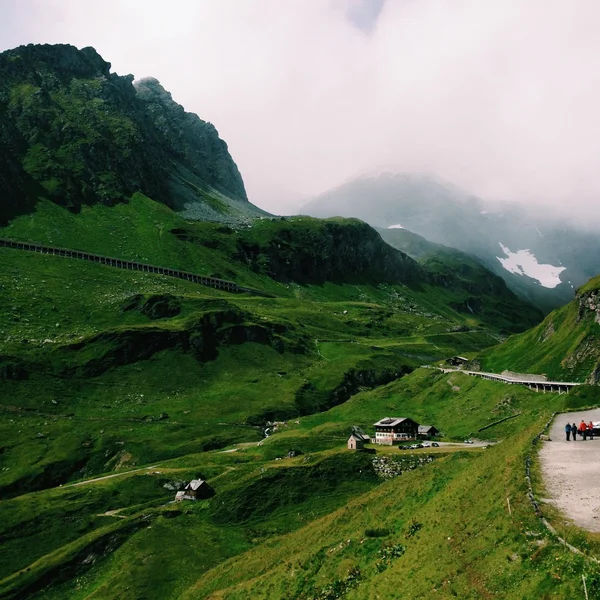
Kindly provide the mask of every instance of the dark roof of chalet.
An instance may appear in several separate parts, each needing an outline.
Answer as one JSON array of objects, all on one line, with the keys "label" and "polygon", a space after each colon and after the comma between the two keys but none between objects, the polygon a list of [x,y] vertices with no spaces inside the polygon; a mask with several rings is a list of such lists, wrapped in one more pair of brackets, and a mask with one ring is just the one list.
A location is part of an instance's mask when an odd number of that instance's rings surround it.
[{"label": "dark roof of chalet", "polygon": [[397,425],[405,421],[411,421],[413,420],[408,418],[392,417],[385,417],[379,421],[374,424],[374,426],[387,426],[392,427]]},{"label": "dark roof of chalet", "polygon": [[198,490],[202,485],[206,483],[207,482],[201,479],[196,479],[198,480],[193,480],[187,485],[185,489],[188,490],[188,489],[194,491]]},{"label": "dark roof of chalet", "polygon": [[436,429],[434,426],[430,425],[419,425],[418,429],[419,433],[425,432],[431,429]]}]

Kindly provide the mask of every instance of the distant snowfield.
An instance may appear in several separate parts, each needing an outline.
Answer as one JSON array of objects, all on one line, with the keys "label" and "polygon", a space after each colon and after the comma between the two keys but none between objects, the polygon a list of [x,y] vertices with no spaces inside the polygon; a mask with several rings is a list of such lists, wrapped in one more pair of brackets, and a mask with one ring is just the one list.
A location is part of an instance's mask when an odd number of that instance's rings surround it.
[{"label": "distant snowfield", "polygon": [[388,229],[404,229],[404,227],[403,226],[399,224],[395,224],[388,227]]},{"label": "distant snowfield", "polygon": [[559,275],[566,267],[538,263],[536,257],[527,249],[518,251],[514,253],[509,250],[506,246],[499,242],[501,249],[508,258],[497,257],[505,269],[512,273],[527,276],[536,280],[544,287],[553,289],[558,286],[561,282]]}]

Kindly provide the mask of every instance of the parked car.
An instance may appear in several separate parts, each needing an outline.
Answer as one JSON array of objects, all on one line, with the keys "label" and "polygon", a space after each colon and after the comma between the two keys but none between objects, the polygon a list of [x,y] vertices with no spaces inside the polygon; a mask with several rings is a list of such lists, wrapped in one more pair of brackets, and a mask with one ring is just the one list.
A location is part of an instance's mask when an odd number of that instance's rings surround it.
[{"label": "parked car", "polygon": [[468,444],[472,444],[475,443],[471,440],[464,440],[464,443]]},{"label": "parked car", "polygon": [[421,446],[421,447],[426,448],[432,447],[431,446],[431,444],[427,442],[424,442]]},{"label": "parked car", "polygon": [[431,447],[440,447],[439,443],[435,442],[432,442],[431,445]]}]

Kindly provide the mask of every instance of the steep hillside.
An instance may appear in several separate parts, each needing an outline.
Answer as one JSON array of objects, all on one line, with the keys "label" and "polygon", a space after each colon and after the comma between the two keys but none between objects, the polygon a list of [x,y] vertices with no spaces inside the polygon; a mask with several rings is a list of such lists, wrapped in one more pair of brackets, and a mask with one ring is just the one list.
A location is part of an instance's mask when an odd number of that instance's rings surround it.
[{"label": "steep hillside", "polygon": [[[355,219],[334,219],[320,220],[306,217],[270,218],[259,219],[237,229],[209,222],[187,221],[182,215],[137,193],[126,204],[110,207],[100,205],[84,208],[77,215],[47,201],[39,202],[34,213],[16,219],[9,225],[0,229],[1,237],[81,250],[157,264],[235,280],[239,283],[271,288],[275,282],[318,283],[332,282],[384,284],[423,284],[429,282],[429,275],[410,257],[386,244],[370,226]],[[280,294],[285,289],[278,287]]]},{"label": "steep hillside", "polygon": [[379,233],[386,242],[404,252],[419,262],[431,276],[435,283],[456,294],[457,298],[453,306],[461,312],[481,315],[485,313],[486,319],[494,322],[500,327],[509,332],[518,332],[537,324],[543,317],[542,313],[530,304],[519,299],[507,286],[503,279],[486,268],[475,258],[455,249],[432,243],[421,237],[405,229],[378,229]]},{"label": "steep hillside", "polygon": [[481,369],[499,372],[505,369],[528,373],[544,373],[550,378],[559,380],[582,381],[597,384],[600,380],[600,277],[596,277],[578,290],[575,300],[548,315],[543,322],[529,331],[509,338],[505,343],[485,351],[481,356]]},{"label": "steep hillside", "polygon": [[45,197],[74,211],[93,203],[113,204],[126,201],[136,191],[174,208],[188,211],[192,217],[231,221],[242,220],[265,213],[248,203],[242,179],[224,141],[220,139],[214,126],[183,110],[154,78],[143,80],[134,88],[132,74],[122,77],[110,72],[110,65],[91,48],[78,49],[68,45],[27,45],[0,54],[0,144],[9,151],[2,154],[2,175],[0,179],[0,222],[7,222],[17,215],[29,212],[39,197]]},{"label": "steep hillside", "polygon": [[600,253],[600,245],[594,232],[547,213],[539,207],[529,209],[516,203],[491,203],[476,197],[448,182],[427,174],[387,171],[357,178],[322,194],[307,205],[303,210],[308,214],[319,217],[343,216],[360,218],[374,226],[384,228],[399,225],[433,242],[457,249],[477,257],[483,265],[504,279],[511,290],[520,297],[547,312],[573,299],[573,290],[597,274],[597,257]]}]

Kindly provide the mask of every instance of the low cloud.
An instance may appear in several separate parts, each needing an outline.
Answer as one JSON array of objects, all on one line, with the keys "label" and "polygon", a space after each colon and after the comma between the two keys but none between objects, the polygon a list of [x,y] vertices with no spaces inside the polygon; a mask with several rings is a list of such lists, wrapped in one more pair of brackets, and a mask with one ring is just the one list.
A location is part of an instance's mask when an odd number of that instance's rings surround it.
[{"label": "low cloud", "polygon": [[69,0],[5,0],[7,17],[0,29],[3,48],[29,42],[68,43],[94,46],[119,74],[154,75],[185,108],[214,123],[227,143],[243,175],[252,201],[273,212],[292,212],[306,199],[355,175],[385,163],[403,170],[432,171],[483,197],[521,200],[594,218],[600,218],[600,134],[600,4],[595,0],[505,0],[496,3],[477,0],[198,0],[106,0],[102,4]]}]

